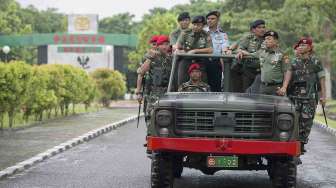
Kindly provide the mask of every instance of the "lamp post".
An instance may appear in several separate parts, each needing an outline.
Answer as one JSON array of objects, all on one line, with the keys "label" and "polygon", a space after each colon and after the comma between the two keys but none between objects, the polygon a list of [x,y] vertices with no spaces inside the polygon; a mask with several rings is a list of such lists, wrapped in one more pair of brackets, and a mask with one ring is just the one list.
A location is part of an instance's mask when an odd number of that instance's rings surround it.
[{"label": "lamp post", "polygon": [[6,45],[4,47],[3,45],[2,51],[4,52],[5,56],[5,61],[7,64],[8,60],[8,54],[10,51],[10,47]]},{"label": "lamp post", "polygon": [[111,65],[110,59],[110,55],[112,51],[112,47],[110,46],[106,46],[107,58],[108,64],[108,68],[110,69],[111,67],[110,63]]}]

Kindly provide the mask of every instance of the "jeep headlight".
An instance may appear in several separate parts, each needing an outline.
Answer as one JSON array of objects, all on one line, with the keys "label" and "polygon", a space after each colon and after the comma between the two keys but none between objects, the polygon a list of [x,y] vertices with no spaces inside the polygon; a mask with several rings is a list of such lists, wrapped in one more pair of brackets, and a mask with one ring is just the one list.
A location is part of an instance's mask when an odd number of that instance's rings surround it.
[{"label": "jeep headlight", "polygon": [[163,127],[167,127],[172,123],[173,117],[172,112],[168,110],[159,110],[156,114],[156,122],[158,126]]},{"label": "jeep headlight", "polygon": [[291,115],[287,114],[282,114],[278,116],[278,128],[282,131],[288,131],[292,129],[293,125],[293,117]]}]

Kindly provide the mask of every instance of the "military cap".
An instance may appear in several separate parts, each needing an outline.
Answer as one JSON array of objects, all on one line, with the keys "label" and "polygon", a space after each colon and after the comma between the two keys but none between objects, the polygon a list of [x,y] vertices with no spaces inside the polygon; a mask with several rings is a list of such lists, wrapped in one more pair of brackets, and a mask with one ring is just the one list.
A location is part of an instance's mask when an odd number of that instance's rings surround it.
[{"label": "military cap", "polygon": [[250,24],[250,29],[253,29],[259,26],[260,25],[265,25],[265,21],[263,20],[260,19],[256,20]]},{"label": "military cap", "polygon": [[190,16],[188,12],[183,12],[181,13],[180,13],[177,19],[179,21],[181,21],[185,19],[190,19]]},{"label": "military cap", "polygon": [[195,23],[201,23],[205,24],[205,20],[204,16],[195,16],[196,17],[193,17],[192,21],[193,25]]},{"label": "military cap", "polygon": [[267,31],[264,35],[264,37],[271,36],[276,39],[280,38],[279,37],[277,32],[271,30]]},{"label": "military cap", "polygon": [[188,69],[188,74],[189,74],[194,70],[200,70],[201,67],[200,66],[198,63],[194,63],[190,65]]},{"label": "military cap", "polygon": [[220,17],[220,12],[218,11],[211,11],[206,15],[206,19],[207,18],[212,15],[217,16],[215,17]]},{"label": "military cap", "polygon": [[160,35],[157,40],[156,43],[158,45],[160,45],[166,42],[170,43],[169,42],[169,37],[165,35]]},{"label": "military cap", "polygon": [[150,44],[155,43],[156,43],[159,36],[160,35],[154,35],[150,38],[149,42]]}]

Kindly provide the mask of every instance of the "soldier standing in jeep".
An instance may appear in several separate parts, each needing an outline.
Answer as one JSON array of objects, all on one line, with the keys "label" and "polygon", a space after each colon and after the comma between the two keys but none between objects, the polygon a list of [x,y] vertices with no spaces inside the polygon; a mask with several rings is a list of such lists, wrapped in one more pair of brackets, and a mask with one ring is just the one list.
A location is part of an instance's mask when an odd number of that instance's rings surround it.
[{"label": "soldier standing in jeep", "polygon": [[277,32],[271,30],[266,32],[264,36],[265,38],[265,49],[262,49],[257,52],[257,56],[258,56],[260,60],[261,74],[261,78],[260,93],[270,95],[276,95],[283,96],[286,94],[288,85],[291,78],[290,63],[288,57],[284,55],[281,51],[279,47],[278,41],[279,37]]},{"label": "soldier standing in jeep", "polygon": [[239,40],[239,44],[237,54],[238,61],[235,65],[233,63],[234,73],[242,76],[236,76],[238,84],[234,85],[234,90],[239,92],[244,91],[249,87],[250,87],[253,82],[258,74],[260,74],[260,70],[259,61],[251,59],[240,62],[242,57],[247,54],[254,54],[260,49],[264,47],[264,35],[266,31],[265,22],[264,20],[256,20],[250,24],[250,33]]}]

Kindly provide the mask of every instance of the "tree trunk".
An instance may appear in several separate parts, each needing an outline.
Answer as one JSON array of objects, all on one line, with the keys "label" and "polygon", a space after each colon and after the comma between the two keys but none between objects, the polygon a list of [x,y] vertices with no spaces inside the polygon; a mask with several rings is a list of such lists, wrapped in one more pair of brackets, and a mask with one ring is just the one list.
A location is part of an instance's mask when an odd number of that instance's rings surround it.
[{"label": "tree trunk", "polygon": [[43,111],[39,113],[39,121],[42,121],[43,119]]},{"label": "tree trunk", "polygon": [[[332,62],[332,54],[331,50],[327,49],[323,51],[325,52],[322,57],[322,63],[324,63],[324,66],[326,70],[326,96],[327,98],[331,98],[331,83],[330,74]],[[326,20],[323,25],[322,30],[325,41],[332,43],[331,42],[333,38],[332,25],[332,23],[328,20]]]},{"label": "tree trunk", "polygon": [[3,130],[4,122],[3,121],[4,117],[4,113],[2,111],[0,114],[0,129]]},{"label": "tree trunk", "polygon": [[60,107],[61,111],[61,115],[64,116],[64,105],[61,105]]},{"label": "tree trunk", "polygon": [[72,112],[74,116],[75,113],[75,104],[73,102],[72,107]]},{"label": "tree trunk", "polygon": [[50,119],[51,117],[52,109],[48,109],[47,112],[47,118]]},{"label": "tree trunk", "polygon": [[14,114],[15,109],[10,109],[8,113],[9,123],[9,128],[11,129],[13,127],[14,123],[14,119],[15,113]]},{"label": "tree trunk", "polygon": [[59,116],[58,115],[58,108],[56,106],[54,110],[55,114],[55,117]]},{"label": "tree trunk", "polygon": [[66,104],[65,107],[65,116],[68,116],[69,110],[69,104]]}]

